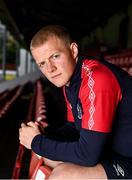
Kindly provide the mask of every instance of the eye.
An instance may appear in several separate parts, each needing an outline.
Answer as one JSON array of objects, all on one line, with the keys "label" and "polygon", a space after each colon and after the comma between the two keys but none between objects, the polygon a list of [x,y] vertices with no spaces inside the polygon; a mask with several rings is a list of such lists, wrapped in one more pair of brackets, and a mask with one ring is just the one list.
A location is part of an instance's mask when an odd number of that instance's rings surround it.
[{"label": "eye", "polygon": [[53,57],[53,60],[55,60],[61,55],[57,54],[54,54],[56,55],[53,55],[52,59]]},{"label": "eye", "polygon": [[42,62],[38,64],[39,68],[41,68],[45,65],[45,61]]}]

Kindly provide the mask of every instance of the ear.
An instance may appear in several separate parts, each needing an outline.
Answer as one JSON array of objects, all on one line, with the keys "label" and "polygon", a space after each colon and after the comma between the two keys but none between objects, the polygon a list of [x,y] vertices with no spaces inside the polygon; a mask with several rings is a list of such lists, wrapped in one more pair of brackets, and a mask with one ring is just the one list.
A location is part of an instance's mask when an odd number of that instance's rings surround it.
[{"label": "ear", "polygon": [[78,55],[78,45],[74,42],[72,44],[71,42],[70,48],[73,56],[75,59]]}]

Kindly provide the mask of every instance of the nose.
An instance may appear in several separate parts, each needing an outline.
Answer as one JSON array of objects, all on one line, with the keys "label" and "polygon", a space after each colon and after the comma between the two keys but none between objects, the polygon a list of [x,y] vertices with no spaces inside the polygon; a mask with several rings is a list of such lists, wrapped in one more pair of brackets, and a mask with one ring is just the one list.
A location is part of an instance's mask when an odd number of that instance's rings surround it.
[{"label": "nose", "polygon": [[50,73],[55,71],[56,70],[56,66],[51,62],[47,62],[47,71]]}]

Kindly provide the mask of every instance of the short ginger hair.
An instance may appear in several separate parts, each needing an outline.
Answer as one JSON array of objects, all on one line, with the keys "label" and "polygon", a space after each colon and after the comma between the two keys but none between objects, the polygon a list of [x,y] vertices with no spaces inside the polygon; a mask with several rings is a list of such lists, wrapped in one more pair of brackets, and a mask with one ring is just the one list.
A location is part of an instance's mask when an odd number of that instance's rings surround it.
[{"label": "short ginger hair", "polygon": [[58,25],[47,25],[49,26],[42,27],[33,37],[30,44],[30,50],[34,50],[32,49],[39,47],[45,43],[48,39],[50,37],[56,37],[64,41],[66,45],[70,45],[72,43],[72,39],[68,30],[68,29],[62,26]]}]

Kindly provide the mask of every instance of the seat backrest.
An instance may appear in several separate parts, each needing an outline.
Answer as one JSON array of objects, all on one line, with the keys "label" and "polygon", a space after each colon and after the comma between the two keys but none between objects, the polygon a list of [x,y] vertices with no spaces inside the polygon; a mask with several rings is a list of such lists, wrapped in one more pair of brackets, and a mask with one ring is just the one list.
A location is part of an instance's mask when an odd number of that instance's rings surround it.
[{"label": "seat backrest", "polygon": [[12,179],[19,179],[20,175],[20,173],[22,166],[22,161],[25,150],[25,147],[24,146],[20,144],[19,147],[16,160],[15,165],[13,171]]},{"label": "seat backrest", "polygon": [[45,166],[40,166],[37,171],[35,177],[33,179],[38,180],[42,179],[40,180],[45,180],[49,178],[47,177],[49,177],[51,173],[51,169],[49,167]]},{"label": "seat backrest", "polygon": [[29,178],[33,178],[31,177],[35,176],[36,173],[38,169],[43,163],[44,160],[43,159],[41,156],[39,156],[33,152],[32,151],[31,157],[29,169]]}]

